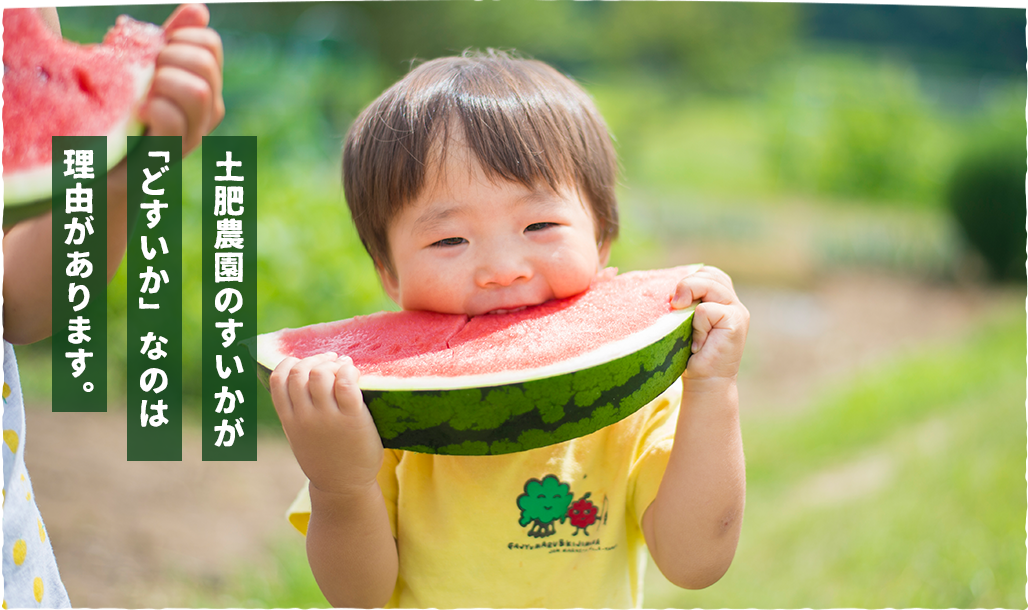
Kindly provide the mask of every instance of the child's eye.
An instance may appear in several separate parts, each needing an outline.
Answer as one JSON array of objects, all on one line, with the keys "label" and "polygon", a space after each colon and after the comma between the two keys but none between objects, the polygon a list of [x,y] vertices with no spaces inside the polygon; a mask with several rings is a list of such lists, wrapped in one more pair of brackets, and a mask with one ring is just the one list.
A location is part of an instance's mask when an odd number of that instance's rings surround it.
[{"label": "child's eye", "polygon": [[557,223],[547,222],[541,222],[537,223],[533,223],[527,226],[525,230],[527,232],[544,230],[550,227],[557,226]]},{"label": "child's eye", "polygon": [[465,238],[455,237],[443,239],[431,244],[433,247],[454,246],[459,245],[466,242]]}]

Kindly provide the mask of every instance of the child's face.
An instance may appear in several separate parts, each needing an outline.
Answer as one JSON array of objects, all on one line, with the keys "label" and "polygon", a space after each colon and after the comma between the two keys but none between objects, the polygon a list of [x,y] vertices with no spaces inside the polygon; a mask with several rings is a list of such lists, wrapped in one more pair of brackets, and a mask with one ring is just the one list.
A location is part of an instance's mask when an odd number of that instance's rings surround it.
[{"label": "child's face", "polygon": [[491,180],[463,145],[449,148],[445,162],[429,169],[422,194],[391,221],[388,234],[394,273],[378,268],[386,292],[402,309],[473,315],[516,309],[584,292],[607,261],[608,245],[597,245],[595,224],[591,210],[578,192],[565,188],[556,193],[545,186],[534,189],[501,179]]}]

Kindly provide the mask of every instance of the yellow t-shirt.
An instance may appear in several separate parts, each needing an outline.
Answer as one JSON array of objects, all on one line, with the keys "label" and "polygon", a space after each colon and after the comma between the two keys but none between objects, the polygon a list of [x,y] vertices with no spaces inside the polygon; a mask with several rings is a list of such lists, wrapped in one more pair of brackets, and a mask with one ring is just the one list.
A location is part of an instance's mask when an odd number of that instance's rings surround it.
[{"label": "yellow t-shirt", "polygon": [[[386,501],[399,555],[399,576],[389,607],[527,607],[550,608],[640,607],[646,554],[641,526],[642,516],[658,491],[672,445],[682,392],[680,379],[658,398],[624,420],[584,437],[531,451],[495,456],[442,456],[387,449],[378,480]],[[305,534],[311,507],[306,485],[288,511],[289,522]]]}]

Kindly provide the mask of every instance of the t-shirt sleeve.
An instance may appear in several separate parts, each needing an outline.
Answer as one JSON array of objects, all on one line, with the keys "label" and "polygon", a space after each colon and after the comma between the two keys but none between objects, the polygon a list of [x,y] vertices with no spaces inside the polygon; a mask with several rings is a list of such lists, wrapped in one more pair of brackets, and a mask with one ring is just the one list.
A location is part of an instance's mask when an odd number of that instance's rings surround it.
[{"label": "t-shirt sleeve", "polygon": [[680,378],[654,401],[645,407],[648,411],[648,415],[641,428],[638,442],[629,474],[629,507],[636,523],[641,529],[643,515],[656,496],[669,459],[673,443],[683,390]]},{"label": "t-shirt sleeve", "polygon": [[308,485],[310,483],[305,483],[302,487],[290,506],[287,511],[286,516],[291,525],[304,535],[306,535],[309,523],[311,508]]},{"label": "t-shirt sleeve", "polygon": [[[395,539],[397,533],[397,525],[396,514],[397,510],[398,486],[396,470],[402,452],[396,450],[386,449],[384,453],[383,464],[378,475],[378,482],[384,498],[389,516],[391,529]],[[309,483],[303,485],[299,492],[287,511],[286,516],[291,525],[306,536],[310,519],[311,505],[309,493]]]}]

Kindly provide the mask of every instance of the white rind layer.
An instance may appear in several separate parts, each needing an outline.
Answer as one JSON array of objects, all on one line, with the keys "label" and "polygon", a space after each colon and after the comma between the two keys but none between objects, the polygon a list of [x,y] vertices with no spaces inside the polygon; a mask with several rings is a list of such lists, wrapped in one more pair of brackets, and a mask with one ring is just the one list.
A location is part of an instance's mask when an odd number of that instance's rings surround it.
[{"label": "white rind layer", "polygon": [[[133,66],[135,87],[134,96],[135,102],[125,118],[110,128],[106,134],[81,134],[85,135],[107,135],[107,172],[119,163],[127,155],[127,137],[141,135],[146,127],[136,118],[140,102],[148,91],[154,72],[154,65]],[[5,207],[16,207],[52,198],[52,162],[43,164],[11,174],[5,171],[3,175],[3,199]]]},{"label": "white rind layer", "polygon": [[[602,346],[588,353],[543,367],[455,377],[431,376],[401,378],[372,375],[361,375],[358,385],[363,390],[387,391],[420,390],[451,390],[499,386],[558,376],[594,367],[634,353],[662,339],[692,317],[694,306],[665,314],[648,327],[622,339]],[[257,336],[257,361],[272,370],[288,356],[279,350],[276,333]]]}]

